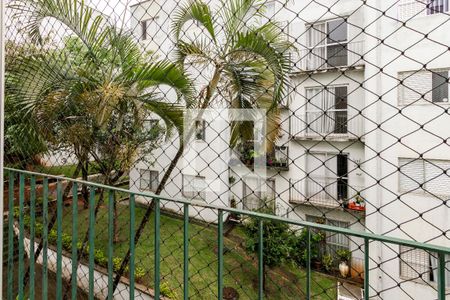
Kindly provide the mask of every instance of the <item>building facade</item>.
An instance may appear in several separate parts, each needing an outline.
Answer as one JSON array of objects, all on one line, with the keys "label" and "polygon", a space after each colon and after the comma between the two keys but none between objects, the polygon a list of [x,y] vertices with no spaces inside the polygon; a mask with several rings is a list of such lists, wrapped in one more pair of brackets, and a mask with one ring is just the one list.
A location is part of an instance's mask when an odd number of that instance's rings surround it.
[{"label": "building facade", "polygon": [[[450,194],[450,152],[448,140],[450,136],[448,107],[450,59],[448,49],[450,42],[448,17],[449,1],[382,0],[360,1],[345,0],[335,1],[267,1],[258,9],[262,13],[254,22],[261,24],[269,20],[276,21],[294,47],[288,95],[281,106],[280,134],[272,153],[266,157],[267,172],[263,181],[248,176],[253,170],[245,155],[229,151],[226,121],[211,113],[201,120],[194,120],[196,129],[184,161],[177,166],[162,194],[172,197],[184,197],[197,201],[248,209],[257,209],[269,203],[279,216],[328,224],[363,231],[449,246],[450,208],[445,202]],[[370,247],[370,295],[382,299],[432,299],[436,291],[436,255],[422,251],[372,243]],[[171,15],[178,6],[178,1],[143,1],[131,7],[131,28],[144,49],[157,57],[170,59],[174,45],[171,32]],[[139,162],[130,174],[131,190],[154,190],[178,149],[178,136],[173,136],[155,154],[152,166]],[[330,234],[325,239],[330,253],[345,248],[352,252],[352,272],[354,277],[362,276],[364,263],[363,240]],[[201,210],[190,214],[200,219],[212,222],[217,218],[211,211]],[[194,39],[201,29],[193,21],[183,34]],[[208,71],[194,70],[199,85],[208,78]],[[167,207],[177,212],[179,207]],[[446,274],[450,285],[450,270]]]}]

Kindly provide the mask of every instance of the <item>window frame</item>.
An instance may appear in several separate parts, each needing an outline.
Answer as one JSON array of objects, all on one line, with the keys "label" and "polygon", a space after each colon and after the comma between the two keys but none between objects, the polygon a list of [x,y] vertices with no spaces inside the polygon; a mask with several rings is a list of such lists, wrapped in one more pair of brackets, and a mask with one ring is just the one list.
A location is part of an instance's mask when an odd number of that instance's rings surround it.
[{"label": "window frame", "polygon": [[[151,169],[139,169],[139,175],[140,173],[139,182],[139,190],[144,191],[150,191],[155,192],[159,184],[159,171]],[[143,178],[145,173],[148,173],[149,177],[148,178],[148,183],[146,187],[143,187],[142,184]],[[152,185],[154,180],[152,180],[152,173],[154,176],[156,172],[156,186],[153,190]]]},{"label": "window frame", "polygon": [[[315,50],[319,49],[324,48],[324,57],[323,57],[326,68],[336,68],[343,67],[348,65],[348,60],[349,54],[348,50],[349,38],[349,28],[347,20],[347,17],[338,17],[340,18],[335,18],[323,21],[312,23],[306,23],[305,25],[307,34],[306,35],[306,41],[305,45],[308,50]],[[339,42],[329,42],[329,26],[328,24],[339,20],[342,20],[342,23],[346,24],[346,28],[345,33],[346,33],[346,37],[345,41]],[[335,47],[338,46],[343,46],[345,51],[347,55],[347,61],[345,64],[337,66],[331,65],[328,60],[329,60],[328,55],[329,47]],[[321,25],[325,25],[325,38],[316,45],[311,45],[311,33],[313,29],[319,31],[318,29],[314,29],[315,26],[319,26]]]},{"label": "window frame", "polygon": [[[320,122],[319,118],[320,119],[325,118],[327,113],[346,113],[347,120],[346,125],[346,133],[340,133],[336,132],[336,126],[333,132],[325,133],[327,132],[309,132],[312,128],[306,128],[306,132],[309,134],[314,134],[318,135],[322,134],[331,135],[340,134],[347,135],[349,134],[348,130],[349,108],[349,98],[349,89],[347,84],[340,84],[338,85],[331,85],[326,87],[322,86],[305,87],[305,97],[306,101],[305,110],[305,116],[306,124],[310,127],[311,122]],[[311,103],[311,99],[318,96],[319,94],[327,92],[333,95],[335,102],[332,109],[326,108],[319,109],[316,105]],[[337,95],[336,90],[338,88],[346,88],[346,97],[347,109],[336,109],[336,99]],[[319,113],[321,114],[320,118],[312,117],[312,121],[308,121],[308,115],[314,115],[318,114]],[[313,91],[316,90],[321,90],[312,96],[314,97],[309,97],[309,91]],[[334,94],[329,90],[334,89]],[[336,116],[334,122],[337,123]]]},{"label": "window frame", "polygon": [[186,176],[194,177],[192,178],[194,179],[199,179],[204,181],[204,182],[206,186],[206,178],[205,176],[197,175],[186,174],[182,174],[182,196],[188,199],[193,199],[205,201],[206,199],[206,190],[197,191],[185,191],[185,186]]},{"label": "window frame", "polygon": [[[249,197],[253,196],[259,201],[257,210],[263,208],[262,203],[263,198],[267,198],[269,205],[269,209],[275,209],[276,191],[276,182],[274,178],[269,178],[265,179],[265,185],[273,190],[263,193],[260,189],[260,191],[253,191],[253,190],[246,181],[250,179],[257,180],[257,184],[259,187],[262,183],[262,179],[258,178],[244,178],[243,183],[242,189],[243,197],[243,208],[250,211],[246,202]],[[251,192],[249,194],[247,190]],[[266,194],[270,192],[270,195]],[[256,209],[251,209],[254,210]]]},{"label": "window frame", "polygon": [[[434,198],[438,197],[441,198],[440,196],[444,197],[448,197],[450,195],[450,191],[447,193],[435,193],[435,192],[431,194],[428,190],[427,185],[431,184],[431,180],[435,179],[432,175],[431,178],[427,178],[427,163],[434,166],[438,166],[439,162],[446,163],[450,164],[450,160],[438,159],[423,159],[403,157],[398,157],[398,167],[401,169],[398,173],[398,192],[406,194],[427,195]],[[409,177],[408,179],[411,180],[412,177],[404,174],[401,170],[402,166],[401,161],[406,160],[410,161],[407,164],[414,162],[420,161],[422,165],[421,167],[423,176],[423,183],[419,181],[419,185],[421,185],[424,187],[419,187],[413,190],[408,190],[402,187],[401,177],[402,175]],[[447,170],[447,175],[450,176],[450,167]]]},{"label": "window frame", "polygon": [[[194,139],[197,141],[206,141],[206,129],[207,125],[205,120],[195,120],[194,123],[195,130]],[[199,129],[198,123],[199,124],[201,124],[201,132],[198,131]]]},{"label": "window frame", "polygon": [[[339,249],[345,249],[350,251],[350,238],[344,234],[340,233],[335,233],[327,231],[325,233],[325,243],[328,249],[326,250],[334,249],[335,251]],[[317,221],[322,220],[325,222],[322,224],[333,226],[341,228],[350,228],[350,222],[327,218],[308,214],[305,214],[305,221],[310,222],[321,224],[321,223]],[[332,237],[337,236],[343,236],[346,241],[346,244],[341,244],[330,241]],[[343,224],[347,225],[344,227],[339,225]],[[338,224],[338,226],[335,225]]]},{"label": "window frame", "polygon": [[155,17],[150,17],[139,21],[139,23],[141,27],[140,41],[145,41],[150,39],[149,32],[148,28],[150,24],[154,22],[157,24],[158,20],[159,20],[159,16],[153,16]]},{"label": "window frame", "polygon": [[[438,282],[438,278],[434,278],[434,274],[433,273],[435,269],[430,263],[432,259],[432,257],[437,260],[437,253],[428,251],[421,249],[409,247],[407,246],[399,245],[399,277],[407,280],[411,280],[422,284],[426,284],[434,286],[437,286]],[[427,262],[423,262],[411,260],[409,257],[405,258],[404,255],[409,253],[413,251],[419,251],[421,255],[425,255],[425,258],[427,258]],[[445,277],[450,279],[450,255],[445,255],[445,273],[446,271]],[[413,276],[403,273],[404,268],[408,268],[413,270],[416,274]],[[427,270],[426,272],[420,273],[416,270],[418,269],[413,266],[420,266]],[[450,280],[446,280],[446,290],[450,290]]]}]

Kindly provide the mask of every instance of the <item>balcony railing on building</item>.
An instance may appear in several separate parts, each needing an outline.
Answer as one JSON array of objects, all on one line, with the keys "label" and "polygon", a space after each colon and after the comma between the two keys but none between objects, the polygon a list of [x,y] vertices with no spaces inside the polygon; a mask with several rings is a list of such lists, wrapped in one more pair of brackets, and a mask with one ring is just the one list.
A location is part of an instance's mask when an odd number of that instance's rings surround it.
[{"label": "balcony railing on building", "polygon": [[265,154],[266,165],[268,168],[272,168],[282,170],[289,170],[289,146],[274,146],[271,152],[264,154],[257,153],[253,148],[253,143],[249,143],[245,145],[242,145],[238,151],[238,158],[232,159],[229,164],[233,166],[240,165],[244,165],[250,168],[254,168],[255,162],[262,159]]},{"label": "balcony railing on building", "polygon": [[433,1],[425,0],[400,0],[398,6],[398,19],[402,21],[407,21],[413,18],[417,17],[437,14],[442,13],[447,13],[449,10],[449,0],[431,0]]},{"label": "balcony railing on building", "polygon": [[364,52],[364,41],[359,41],[357,42],[352,42],[344,44],[334,45],[322,45],[307,49],[300,49],[297,53],[293,54],[294,70],[302,72],[303,71],[312,71],[338,68],[357,67],[362,67],[365,63],[363,58]]},{"label": "balcony railing on building", "polygon": [[364,118],[360,115],[349,116],[348,110],[344,109],[336,109],[325,111],[309,112],[305,114],[291,116],[290,121],[290,133],[293,138],[302,139],[360,139],[364,133]]},{"label": "balcony railing on building", "polygon": [[365,210],[365,203],[363,195],[363,188],[348,183],[348,178],[324,177],[310,177],[299,180],[290,179],[289,202],[296,204],[303,204],[333,208],[344,208],[352,210],[363,211]]}]

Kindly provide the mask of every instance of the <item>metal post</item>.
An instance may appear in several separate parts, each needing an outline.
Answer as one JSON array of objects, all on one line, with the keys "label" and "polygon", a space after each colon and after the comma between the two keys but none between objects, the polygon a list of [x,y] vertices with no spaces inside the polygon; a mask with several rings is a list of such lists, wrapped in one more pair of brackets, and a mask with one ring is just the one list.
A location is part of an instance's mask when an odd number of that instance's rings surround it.
[{"label": "metal post", "polygon": [[217,280],[218,284],[218,299],[221,300],[223,299],[223,246],[223,211],[219,209],[218,216],[218,272],[217,276],[218,276]]},{"label": "metal post", "polygon": [[189,226],[189,206],[188,204],[184,204],[184,226],[183,235],[184,235],[183,242],[183,253],[184,251],[183,257],[184,261],[183,276],[183,287],[184,291],[183,294],[183,298],[184,300],[188,300],[189,298],[189,269],[188,271],[189,263],[189,230],[188,232]]},{"label": "metal post", "polygon": [[[3,197],[4,185],[3,187],[4,179],[4,171],[3,169],[4,165],[3,161],[4,147],[4,98],[5,92],[4,88],[5,62],[5,30],[5,1],[0,1],[0,191],[1,189],[0,198],[0,211],[3,212],[4,210],[4,201]],[[4,214],[0,219],[0,241],[3,241],[3,228]],[[4,291],[3,284],[3,268],[0,268],[0,290]],[[3,257],[3,247],[0,247],[0,257]]]},{"label": "metal post", "polygon": [[306,299],[310,299],[311,289],[311,231],[310,227],[307,227],[307,254],[306,267],[307,265],[306,274]]},{"label": "metal post", "polygon": [[263,239],[264,231],[263,224],[263,220],[259,218],[258,225],[258,237],[259,235],[258,242],[258,282],[259,280],[258,287],[258,299],[263,299],[264,295],[264,261],[263,248],[264,250]]},{"label": "metal post", "polygon": [[364,251],[364,299],[367,300],[369,299],[369,239],[367,238],[365,238]]}]

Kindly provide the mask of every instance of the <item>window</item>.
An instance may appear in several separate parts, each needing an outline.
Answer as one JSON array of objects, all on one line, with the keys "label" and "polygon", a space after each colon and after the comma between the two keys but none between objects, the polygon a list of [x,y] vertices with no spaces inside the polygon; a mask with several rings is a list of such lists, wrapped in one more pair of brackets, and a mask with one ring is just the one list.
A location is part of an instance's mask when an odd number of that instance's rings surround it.
[{"label": "window", "polygon": [[408,159],[410,158],[399,158],[399,164],[400,168],[399,177],[399,188],[401,192],[427,192],[433,195],[450,195],[450,161],[440,160]]},{"label": "window", "polygon": [[348,156],[345,154],[321,153],[311,153],[306,156],[308,176],[306,183],[306,197],[319,201],[323,201],[323,204],[335,204],[348,198]]},{"label": "window", "polygon": [[345,19],[336,19],[338,20],[333,20],[322,23],[313,24],[308,27],[307,38],[307,47],[312,50],[311,57],[309,57],[315,61],[315,68],[326,67],[336,67],[348,65],[347,36],[347,23]]},{"label": "window", "polygon": [[182,188],[182,192],[183,196],[189,199],[200,199],[205,200],[206,198],[206,190],[207,186],[205,177],[201,176],[187,175],[182,175],[183,184]]},{"label": "window", "polygon": [[157,190],[159,183],[159,173],[158,171],[142,169],[140,171],[140,190],[145,190],[154,192]]},{"label": "window", "polygon": [[315,88],[307,88],[306,91],[307,104],[306,109],[307,134],[319,135],[338,134],[347,134],[348,130],[348,121],[347,86],[333,86],[325,88],[321,87]]},{"label": "window", "polygon": [[433,72],[432,75],[432,102],[448,102],[449,86],[449,75],[448,71],[443,71],[439,72]]},{"label": "window", "polygon": [[[438,278],[438,258],[436,253],[426,251],[421,249],[417,249],[405,246],[400,246],[400,276],[410,279],[420,279],[427,282],[436,283]],[[446,270],[445,274],[446,280],[446,286],[450,288],[450,255],[447,255],[445,261],[446,259]]]},{"label": "window", "polygon": [[141,31],[141,40],[146,40],[150,38],[152,37],[150,35],[156,34],[158,31],[159,27],[157,22],[158,22],[159,17],[154,17],[144,20],[140,21]]},{"label": "window", "polygon": [[249,177],[244,180],[243,187],[243,191],[244,199],[243,203],[246,210],[258,210],[264,208],[274,209],[275,205],[275,180],[271,179],[268,179],[264,181],[259,178],[251,178]]},{"label": "window", "polygon": [[[337,250],[349,250],[349,238],[344,234],[335,233],[331,232],[326,232],[326,253],[335,254]],[[341,221],[324,218],[310,215],[306,215],[306,221],[328,225],[343,228],[348,228],[350,223]]]},{"label": "window", "polygon": [[203,120],[196,120],[195,123],[195,139],[197,140],[201,140],[205,141],[206,122]]},{"label": "window", "polygon": [[427,9],[427,14],[429,15],[447,12],[448,10],[449,5],[448,0],[428,0]]},{"label": "window", "polygon": [[430,103],[437,103],[448,102],[449,94],[449,69],[439,69],[430,71],[429,70],[409,71],[399,73],[399,80],[401,84],[399,88],[399,104],[402,105]]}]

